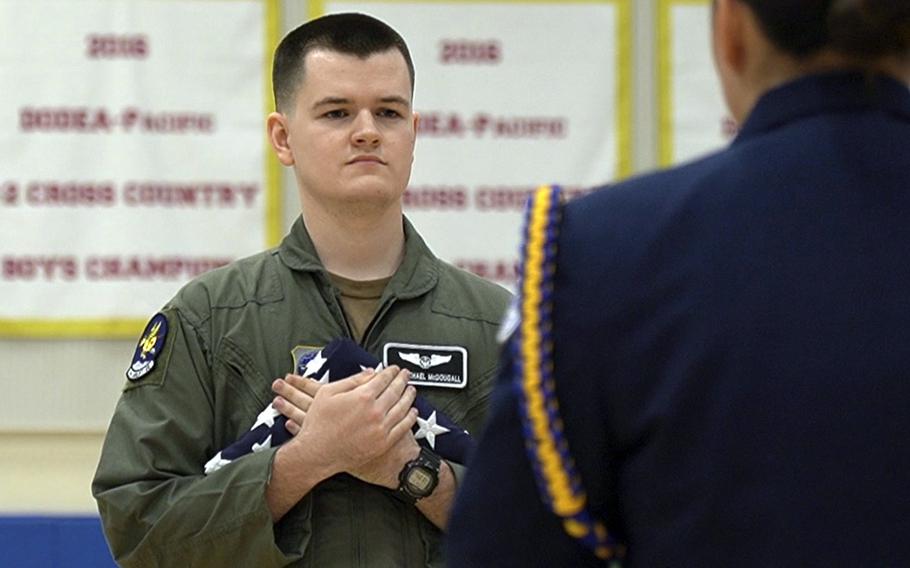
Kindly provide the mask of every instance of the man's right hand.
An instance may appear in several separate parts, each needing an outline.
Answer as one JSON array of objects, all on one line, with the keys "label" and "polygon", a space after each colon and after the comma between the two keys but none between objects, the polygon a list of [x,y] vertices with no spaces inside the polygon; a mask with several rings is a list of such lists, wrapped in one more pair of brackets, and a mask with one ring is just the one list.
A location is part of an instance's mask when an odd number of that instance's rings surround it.
[{"label": "man's right hand", "polygon": [[319,386],[303,415],[300,431],[277,451],[267,498],[274,519],[278,519],[319,482],[340,472],[356,470],[387,452],[409,433],[416,421],[417,411],[412,405],[416,396],[416,390],[408,384],[409,372],[392,366],[377,372],[368,370],[338,381]]},{"label": "man's right hand", "polygon": [[384,454],[411,430],[416,421],[417,411],[412,405],[416,396],[416,389],[408,384],[409,372],[392,366],[377,372],[367,370],[342,380],[320,386],[303,418],[300,431],[289,443],[292,447],[306,445],[319,460],[321,466],[330,471],[329,475],[354,469]]}]

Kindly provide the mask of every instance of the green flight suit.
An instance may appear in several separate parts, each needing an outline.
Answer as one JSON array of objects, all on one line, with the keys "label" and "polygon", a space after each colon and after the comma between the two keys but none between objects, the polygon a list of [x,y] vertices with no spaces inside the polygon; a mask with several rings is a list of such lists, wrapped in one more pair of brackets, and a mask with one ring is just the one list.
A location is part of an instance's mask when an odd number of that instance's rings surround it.
[{"label": "green flight suit", "polygon": [[[261,568],[273,566],[442,566],[441,532],[416,509],[394,498],[391,492],[342,474],[322,482],[274,525],[264,498],[276,449],[250,454],[207,476],[202,471],[206,461],[249,429],[257,415],[272,399],[271,381],[295,370],[291,351],[298,346],[322,347],[336,337],[351,337],[337,296],[300,218],[280,246],[207,273],[185,286],[162,311],[167,320],[167,333],[150,372],[126,384],[110,425],[92,488],[99,505],[105,532],[115,557],[123,566],[245,566]],[[390,342],[465,347],[468,355],[467,385],[462,389],[417,387],[421,395],[471,433],[480,433],[497,365],[498,346],[494,336],[510,297],[504,289],[451,266],[435,257],[409,223],[405,220],[406,251],[403,263],[387,286],[362,345],[382,360],[383,345]]]}]

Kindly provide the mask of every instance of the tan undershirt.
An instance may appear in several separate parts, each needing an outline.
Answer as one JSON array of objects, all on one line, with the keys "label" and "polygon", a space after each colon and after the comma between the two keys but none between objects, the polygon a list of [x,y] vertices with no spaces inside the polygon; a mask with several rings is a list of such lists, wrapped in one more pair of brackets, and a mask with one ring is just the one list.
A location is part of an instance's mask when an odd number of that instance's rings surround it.
[{"label": "tan undershirt", "polygon": [[364,338],[364,334],[376,313],[383,291],[392,277],[375,280],[359,281],[349,279],[330,273],[329,277],[334,285],[340,292],[341,305],[355,340],[362,342]]}]

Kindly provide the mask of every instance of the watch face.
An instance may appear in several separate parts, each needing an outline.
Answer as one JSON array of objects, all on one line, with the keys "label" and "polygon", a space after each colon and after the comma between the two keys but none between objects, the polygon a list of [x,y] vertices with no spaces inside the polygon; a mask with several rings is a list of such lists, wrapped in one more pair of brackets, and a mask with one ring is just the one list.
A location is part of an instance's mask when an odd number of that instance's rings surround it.
[{"label": "watch face", "polygon": [[409,473],[407,477],[407,484],[412,492],[419,495],[427,494],[433,487],[434,479],[430,471],[422,467],[414,467]]}]

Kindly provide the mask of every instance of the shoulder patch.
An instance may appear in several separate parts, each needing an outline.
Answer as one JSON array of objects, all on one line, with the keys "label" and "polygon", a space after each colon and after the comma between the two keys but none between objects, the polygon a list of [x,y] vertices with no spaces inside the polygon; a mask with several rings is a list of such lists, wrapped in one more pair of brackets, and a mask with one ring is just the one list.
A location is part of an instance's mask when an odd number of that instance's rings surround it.
[{"label": "shoulder patch", "polygon": [[320,352],[324,346],[296,345],[291,351],[293,369],[293,373],[302,376],[306,376],[307,372],[307,366]]},{"label": "shoulder patch", "polygon": [[157,359],[163,351],[168,331],[168,320],[162,313],[157,313],[148,323],[140,338],[131,363],[126,372],[126,377],[131,381],[136,381],[147,375],[155,366]]}]

